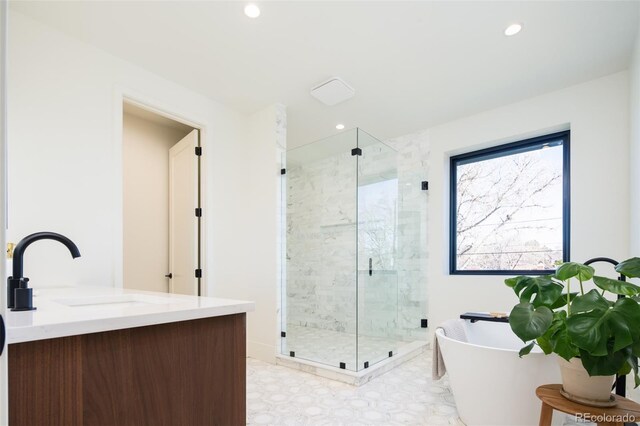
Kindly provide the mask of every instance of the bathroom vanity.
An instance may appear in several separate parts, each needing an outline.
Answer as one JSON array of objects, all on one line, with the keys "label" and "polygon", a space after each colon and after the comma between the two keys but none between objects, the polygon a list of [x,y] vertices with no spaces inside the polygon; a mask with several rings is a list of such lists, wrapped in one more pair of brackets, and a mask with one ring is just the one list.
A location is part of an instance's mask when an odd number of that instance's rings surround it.
[{"label": "bathroom vanity", "polygon": [[34,299],[35,311],[9,312],[7,318],[7,333],[9,373],[9,422],[12,426],[49,424],[74,425],[244,425],[246,420],[245,313],[255,307],[251,302],[108,288],[71,288],[36,291]]}]

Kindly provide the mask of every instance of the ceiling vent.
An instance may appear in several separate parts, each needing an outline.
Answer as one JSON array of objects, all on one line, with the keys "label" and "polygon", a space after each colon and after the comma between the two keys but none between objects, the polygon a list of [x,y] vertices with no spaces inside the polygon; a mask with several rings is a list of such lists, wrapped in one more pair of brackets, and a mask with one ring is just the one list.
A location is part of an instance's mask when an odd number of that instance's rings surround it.
[{"label": "ceiling vent", "polygon": [[344,81],[336,76],[311,89],[310,94],[324,104],[330,106],[338,104],[349,99],[354,96],[355,90]]}]

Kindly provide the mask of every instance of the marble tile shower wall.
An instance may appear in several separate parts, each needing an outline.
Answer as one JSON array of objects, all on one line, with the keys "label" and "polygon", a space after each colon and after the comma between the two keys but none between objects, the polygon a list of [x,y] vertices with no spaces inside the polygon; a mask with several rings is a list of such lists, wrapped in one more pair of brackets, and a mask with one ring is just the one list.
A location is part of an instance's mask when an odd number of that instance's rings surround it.
[{"label": "marble tile shower wall", "polygon": [[356,244],[355,240],[356,202],[355,194],[356,170],[354,160],[349,151],[340,155],[295,167],[287,166],[286,258],[287,323],[297,325],[346,332],[355,334],[356,316],[355,272]]},{"label": "marble tile shower wall", "polygon": [[[363,147],[363,156],[359,158],[359,170],[356,170],[356,159],[348,152],[299,166],[288,165],[286,179],[286,266],[283,271],[286,276],[286,322],[290,324],[350,333],[356,333],[356,314],[359,320],[358,329],[359,334],[407,341],[426,340],[426,330],[420,327],[420,318],[427,318],[426,269],[426,219],[427,193],[421,190],[421,181],[426,180],[429,150],[426,134],[422,133],[386,141],[397,153],[381,145]],[[397,213],[393,252],[393,268],[368,276],[368,254],[361,251],[356,273],[356,229],[357,213],[356,173],[360,185],[397,177]],[[356,299],[356,275],[359,293]]]},{"label": "marble tile shower wall", "polygon": [[397,251],[396,256],[398,279],[398,331],[404,340],[427,340],[426,329],[420,327],[420,319],[428,318],[427,303],[427,220],[428,191],[423,191],[421,185],[422,181],[427,181],[428,172],[429,150],[428,138],[426,132],[422,132],[384,141],[398,152],[398,178],[399,198],[398,202]]}]

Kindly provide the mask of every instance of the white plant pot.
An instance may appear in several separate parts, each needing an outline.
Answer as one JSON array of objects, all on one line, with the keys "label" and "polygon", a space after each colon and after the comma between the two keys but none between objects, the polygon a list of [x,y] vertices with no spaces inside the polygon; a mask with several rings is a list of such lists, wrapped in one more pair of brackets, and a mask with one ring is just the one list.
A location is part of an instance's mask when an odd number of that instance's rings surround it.
[{"label": "white plant pot", "polygon": [[615,375],[609,376],[590,376],[582,364],[580,358],[572,358],[570,362],[560,357],[557,357],[560,368],[563,384],[563,396],[573,401],[588,405],[599,406],[610,406],[615,404],[611,394],[613,384],[615,380]]}]

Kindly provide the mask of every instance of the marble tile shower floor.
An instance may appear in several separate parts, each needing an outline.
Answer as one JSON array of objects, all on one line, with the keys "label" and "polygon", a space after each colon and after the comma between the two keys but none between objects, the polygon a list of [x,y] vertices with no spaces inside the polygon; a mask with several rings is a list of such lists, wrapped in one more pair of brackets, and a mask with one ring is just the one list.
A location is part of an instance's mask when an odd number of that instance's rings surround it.
[{"label": "marble tile shower floor", "polygon": [[[288,355],[290,351],[295,351],[295,357],[320,363],[338,368],[341,362],[345,362],[347,370],[356,371],[356,335],[348,333],[289,324],[286,331],[286,337],[283,341],[282,353]],[[401,341],[387,338],[368,336],[360,336],[357,343],[358,363],[362,369],[367,360],[371,367],[376,363],[387,358],[390,351],[397,352],[399,348],[408,343]]]}]

